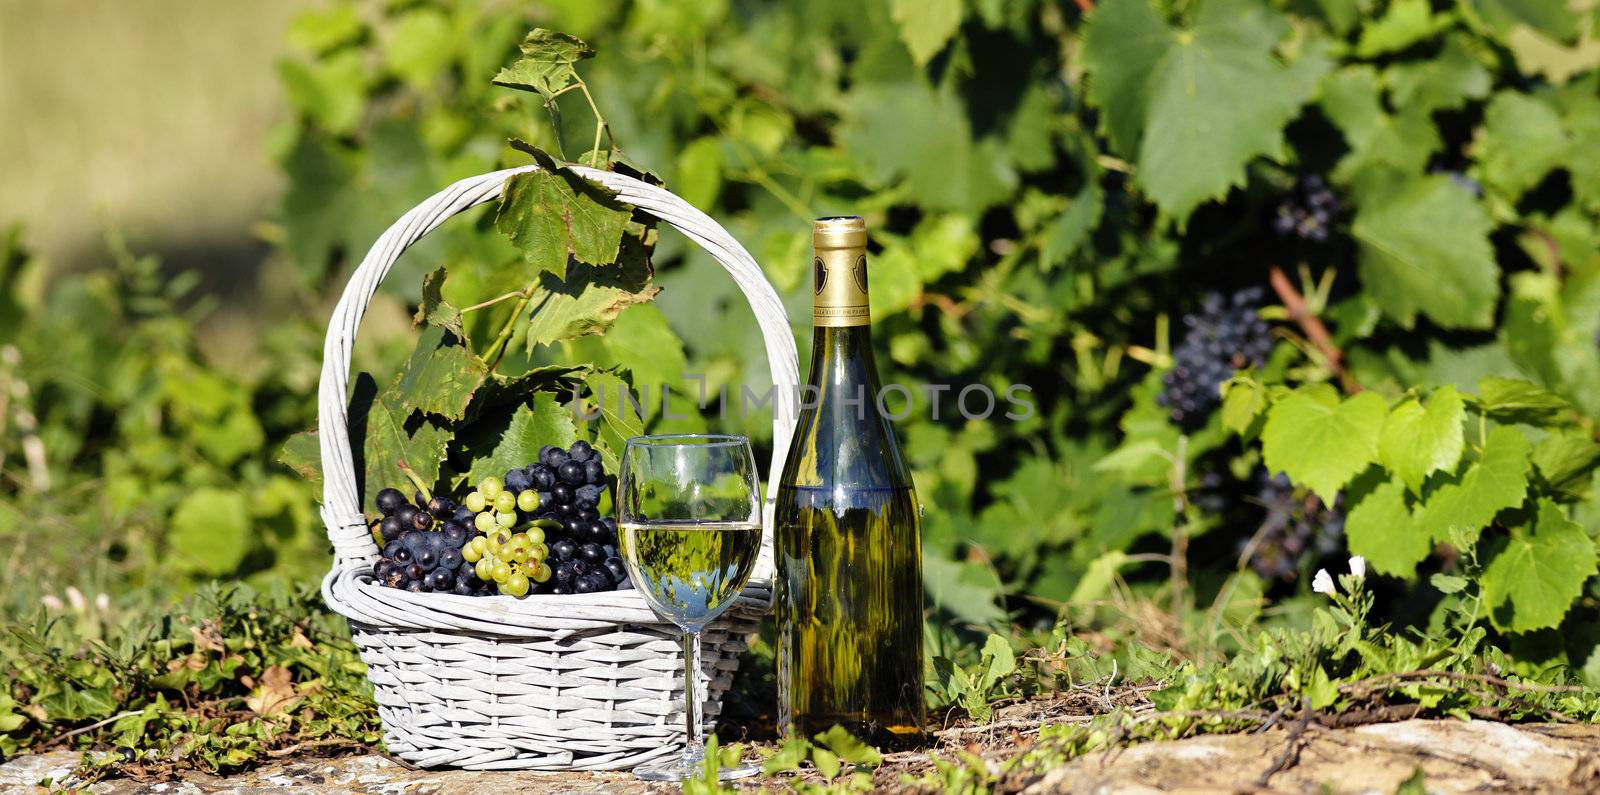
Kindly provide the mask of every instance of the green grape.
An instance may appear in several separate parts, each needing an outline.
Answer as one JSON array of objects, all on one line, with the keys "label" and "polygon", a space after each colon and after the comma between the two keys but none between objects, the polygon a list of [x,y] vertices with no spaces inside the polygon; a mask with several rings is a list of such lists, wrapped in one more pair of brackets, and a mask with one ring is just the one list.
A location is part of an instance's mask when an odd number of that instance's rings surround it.
[{"label": "green grape", "polygon": [[532,580],[539,583],[543,583],[548,581],[552,575],[552,571],[549,566],[541,562],[534,568],[533,572],[530,576]]},{"label": "green grape", "polygon": [[528,488],[519,493],[516,498],[516,507],[525,512],[532,512],[538,509],[540,505],[538,494],[534,489]]},{"label": "green grape", "polygon": [[517,516],[514,511],[507,513],[498,513],[494,514],[494,520],[500,527],[509,528],[515,525],[517,521]]},{"label": "green grape", "polygon": [[477,578],[486,582],[492,579],[492,574],[495,558],[490,555],[483,555],[476,563],[474,571]]},{"label": "green grape", "polygon": [[473,542],[480,541],[480,538],[476,538],[466,544],[461,548],[460,553],[465,561],[472,563],[476,563],[483,558],[483,549],[479,547],[475,547]]},{"label": "green grape", "polygon": [[492,501],[496,500],[503,490],[503,483],[498,477],[489,476],[479,483],[479,490],[487,501]]},{"label": "green grape", "polygon": [[487,500],[481,492],[477,491],[473,491],[466,496],[462,504],[475,513],[483,511],[487,505]]},{"label": "green grape", "polygon": [[468,542],[467,546],[471,547],[477,555],[481,557],[488,552],[488,542],[487,537],[479,536],[473,538]]},{"label": "green grape", "polygon": [[494,501],[494,507],[498,512],[507,513],[515,513],[518,506],[518,501],[517,497],[508,491],[501,491]]},{"label": "green grape", "polygon": [[527,547],[519,544],[515,544],[510,547],[510,556],[512,560],[519,564],[529,561],[531,549]]},{"label": "green grape", "polygon": [[512,535],[509,531],[503,528],[497,528],[488,538],[487,543],[497,556],[501,556],[506,547],[511,543]]},{"label": "green grape", "polygon": [[548,547],[541,543],[533,544],[529,557],[537,561],[542,561],[548,558]]},{"label": "green grape", "polygon": [[532,526],[524,531],[529,541],[535,544],[542,544],[545,539],[545,534],[543,529],[537,526]]},{"label": "green grape", "polygon": [[492,579],[496,582],[503,584],[512,571],[511,567],[506,561],[497,559],[491,570]]},{"label": "green grape", "polygon": [[529,590],[529,578],[520,572],[511,572],[500,585],[501,591],[515,597],[521,597],[527,594]]},{"label": "green grape", "polygon": [[493,530],[496,526],[495,520],[493,514],[487,512],[477,513],[474,519],[474,526],[481,532],[487,533]]}]

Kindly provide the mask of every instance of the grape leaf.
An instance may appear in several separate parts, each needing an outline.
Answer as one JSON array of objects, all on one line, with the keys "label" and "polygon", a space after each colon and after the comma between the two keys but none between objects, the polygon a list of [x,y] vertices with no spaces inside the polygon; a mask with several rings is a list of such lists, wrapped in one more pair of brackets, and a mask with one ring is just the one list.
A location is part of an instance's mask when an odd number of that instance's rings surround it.
[{"label": "grape leaf", "polygon": [[1530,75],[1542,75],[1554,85],[1563,85],[1577,76],[1593,70],[1600,65],[1600,37],[1594,32],[1598,22],[1592,20],[1586,23],[1576,42],[1569,46],[1560,40],[1532,27],[1522,25],[1514,26],[1505,37],[1507,47],[1512,53],[1520,70]]},{"label": "grape leaf", "polygon": [[1531,446],[1526,437],[1514,428],[1499,426],[1490,431],[1478,460],[1469,465],[1458,481],[1443,483],[1429,495],[1417,515],[1418,525],[1438,541],[1449,541],[1453,527],[1473,538],[1501,511],[1521,504],[1527,493]]},{"label": "grape leaf", "polygon": [[926,557],[923,562],[924,580],[932,606],[943,609],[956,618],[981,626],[992,625],[1005,620],[1006,614],[996,603],[1001,591],[1001,584],[990,569],[975,563],[951,560],[941,557]]},{"label": "grape leaf", "polygon": [[1479,409],[1498,422],[1546,425],[1557,421],[1562,414],[1573,411],[1572,405],[1562,398],[1537,385],[1525,380],[1493,376],[1486,376],[1478,382],[1480,397],[1478,401]]},{"label": "grape leaf", "polygon": [[1484,185],[1501,193],[1509,200],[1515,201],[1567,157],[1567,139],[1560,115],[1546,103],[1527,95],[1511,91],[1502,91],[1494,96],[1486,108],[1482,133],[1473,150],[1479,165],[1478,172]]},{"label": "grape leaf", "polygon": [[1414,399],[1408,399],[1394,408],[1385,423],[1379,439],[1379,461],[1402,480],[1412,493],[1420,493],[1425,478],[1434,471],[1453,469],[1460,459],[1464,446],[1462,424],[1465,414],[1464,402],[1453,386],[1443,386],[1427,399],[1426,406]]},{"label": "grape leaf", "polygon": [[1333,173],[1336,179],[1349,182],[1361,171],[1379,164],[1386,164],[1406,173],[1420,173],[1432,153],[1442,147],[1442,141],[1426,110],[1401,105],[1399,113],[1391,116],[1384,108],[1379,75],[1371,66],[1359,65],[1343,69],[1327,78],[1323,83],[1320,107],[1341,131],[1350,150],[1338,163]]},{"label": "grape leaf", "polygon": [[414,324],[434,326],[447,331],[462,339],[466,339],[460,310],[444,299],[442,292],[447,275],[445,267],[441,267],[429,273],[424,279],[419,306],[413,318]]},{"label": "grape leaf", "polygon": [[556,93],[574,83],[577,76],[574,64],[595,55],[593,49],[579,38],[563,33],[537,28],[528,34],[520,46],[524,56],[499,72],[492,81],[496,85],[539,93],[548,101],[553,100]]},{"label": "grape leaf", "polygon": [[411,417],[398,406],[387,393],[380,398],[370,374],[362,373],[357,377],[349,412],[349,437],[359,449],[354,456],[360,494],[375,494],[380,488],[397,487],[408,493],[414,489],[405,471],[414,472],[424,483],[430,485],[437,481],[451,433],[420,415],[408,426]]},{"label": "grape leaf", "polygon": [[1579,16],[1568,8],[1567,0],[1469,0],[1462,4],[1462,8],[1476,13],[1489,28],[1504,39],[1518,27],[1529,27],[1549,33],[1558,39],[1568,40],[1575,35]]},{"label": "grape leaf", "polygon": [[403,410],[403,417],[418,411],[454,421],[464,417],[475,392],[489,374],[488,366],[459,339],[437,326],[431,326],[422,332],[415,349],[403,368],[391,390],[393,402]]},{"label": "grape leaf", "polygon": [[524,259],[540,271],[547,271],[566,279],[569,257],[581,263],[600,265],[612,263],[618,257],[621,238],[631,215],[631,208],[617,201],[609,190],[578,176],[536,148],[513,142],[514,146],[532,155],[539,166],[537,170],[517,174],[508,179],[495,216],[495,226],[522,250]]},{"label": "grape leaf", "polygon": [[455,60],[455,39],[450,22],[444,13],[435,8],[421,7],[408,10],[395,22],[383,51],[388,69],[416,88],[425,89]]},{"label": "grape leaf", "polygon": [[575,426],[571,415],[552,393],[539,392],[534,394],[528,403],[518,406],[510,415],[508,423],[504,427],[473,428],[472,439],[465,444],[471,461],[468,477],[469,482],[476,483],[489,476],[502,477],[509,469],[525,467],[537,461],[540,448],[545,445],[569,446],[576,438]]},{"label": "grape leaf", "polygon": [[215,576],[233,572],[243,560],[250,547],[249,507],[243,495],[235,491],[211,487],[201,487],[188,494],[179,504],[170,519],[171,531],[167,539],[172,559],[188,571]]},{"label": "grape leaf", "polygon": [[1535,518],[1528,523],[1512,528],[1510,536],[1489,562],[1481,577],[1484,598],[1495,626],[1503,631],[1523,632],[1556,626],[1567,612],[1572,602],[1581,595],[1584,582],[1596,572],[1597,561],[1594,543],[1580,525],[1569,520],[1553,501],[1540,500]]},{"label": "grape leaf", "polygon": [[322,487],[323,483],[319,434],[314,428],[291,435],[284,441],[276,460],[281,464],[289,468],[311,483],[318,500],[322,498]]},{"label": "grape leaf", "polygon": [[1358,211],[1351,232],[1360,243],[1359,270],[1362,282],[1381,309],[1405,328],[1412,327],[1419,312],[1445,327],[1485,328],[1491,325],[1500,290],[1498,270],[1488,238],[1493,222],[1472,195],[1443,175],[1431,175],[1394,184],[1368,184],[1358,195]]},{"label": "grape leaf", "polygon": [[1308,486],[1326,503],[1332,503],[1340,489],[1376,459],[1378,438],[1387,414],[1387,408],[1382,398],[1370,392],[1363,392],[1341,402],[1336,395],[1301,389],[1291,394],[1270,408],[1262,434],[1264,462],[1271,473],[1283,472],[1294,482]]},{"label": "grape leaf", "polygon": [[529,350],[539,345],[605,331],[626,307],[651,300],[661,289],[650,282],[653,272],[649,257],[650,245],[639,237],[631,234],[625,236],[615,265],[595,266],[573,263],[564,277],[551,272],[541,274],[537,285],[530,295],[530,317],[526,343]]},{"label": "grape leaf", "polygon": [[1396,0],[1389,5],[1383,16],[1364,27],[1356,49],[1356,56],[1369,59],[1382,54],[1402,50],[1432,34],[1437,27],[1428,0]]},{"label": "grape leaf", "polygon": [[1588,499],[1591,488],[1593,472],[1600,463],[1600,449],[1588,429],[1571,429],[1549,435],[1533,448],[1531,462],[1551,497],[1558,500],[1574,501]]},{"label": "grape leaf", "polygon": [[1392,107],[1413,110],[1420,114],[1430,114],[1436,110],[1463,108],[1469,100],[1483,99],[1488,96],[1491,85],[1490,73],[1464,43],[1465,36],[1454,35],[1447,38],[1437,58],[1400,61],[1386,69],[1384,77],[1389,88]]},{"label": "grape leaf", "polygon": [[313,54],[320,54],[356,39],[365,30],[356,6],[340,4],[323,9],[309,9],[296,15],[285,34],[285,38],[290,45]]},{"label": "grape leaf", "polygon": [[1281,157],[1284,147],[1283,129],[1310,96],[1327,63],[1321,56],[1305,56],[1291,66],[1281,61],[1273,50],[1288,29],[1280,15],[1255,0],[1204,0],[1190,26],[1174,30],[1161,20],[1147,0],[1130,0],[1098,6],[1085,30],[1084,60],[1091,77],[1089,100],[1104,113],[1107,132],[1115,148],[1125,156],[1138,151],[1135,179],[1162,209],[1182,222],[1197,205],[1245,182],[1245,164],[1257,156]]},{"label": "grape leaf", "polygon": [[1433,540],[1428,532],[1416,525],[1405,500],[1406,486],[1397,480],[1389,480],[1376,487],[1349,511],[1346,517],[1346,532],[1351,553],[1363,556],[1374,570],[1396,576],[1409,576],[1433,548]]},{"label": "grape leaf", "polygon": [[918,79],[899,82],[864,84],[849,93],[839,135],[862,172],[878,183],[888,183],[904,177],[909,192],[928,208],[976,213],[1010,195],[1018,179],[1003,151],[1001,142],[991,137],[975,141],[971,124],[960,99],[948,88],[937,92]]},{"label": "grape leaf", "polygon": [[942,50],[959,29],[963,11],[961,0],[890,0],[890,17],[897,25],[901,40],[905,43],[913,59],[918,66],[925,65]]},{"label": "grape leaf", "polygon": [[1241,435],[1246,435],[1256,423],[1257,419],[1266,411],[1270,402],[1267,387],[1247,376],[1235,376],[1223,385],[1223,395],[1221,409],[1221,420],[1224,427]]}]

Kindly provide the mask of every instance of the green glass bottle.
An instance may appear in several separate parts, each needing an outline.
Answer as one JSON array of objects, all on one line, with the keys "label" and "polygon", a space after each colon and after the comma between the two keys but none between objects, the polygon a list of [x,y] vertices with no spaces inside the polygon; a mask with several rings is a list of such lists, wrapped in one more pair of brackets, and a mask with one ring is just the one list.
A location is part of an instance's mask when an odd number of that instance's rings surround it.
[{"label": "green glass bottle", "polygon": [[879,404],[880,383],[871,348],[865,226],[859,217],[820,218],[814,225],[814,332],[809,382],[803,390],[796,430],[779,484],[774,532],[777,556],[777,665],[780,729],[807,736],[839,724],[874,742],[896,744],[921,737],[924,714],[920,514],[911,478],[902,459],[891,422]]}]

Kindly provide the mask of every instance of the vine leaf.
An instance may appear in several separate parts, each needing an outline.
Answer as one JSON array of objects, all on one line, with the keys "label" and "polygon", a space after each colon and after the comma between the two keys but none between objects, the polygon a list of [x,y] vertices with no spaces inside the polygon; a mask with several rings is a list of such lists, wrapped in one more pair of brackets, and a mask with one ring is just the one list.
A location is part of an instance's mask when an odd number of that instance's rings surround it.
[{"label": "vine leaf", "polygon": [[1379,485],[1349,511],[1346,518],[1346,530],[1351,552],[1363,556],[1376,571],[1396,576],[1409,576],[1434,547],[1430,534],[1416,526],[1405,499],[1405,486],[1397,480],[1390,480]]},{"label": "vine leaf", "polygon": [[1501,91],[1486,106],[1482,135],[1473,147],[1483,184],[1513,202],[1541,181],[1547,173],[1568,158],[1568,138],[1561,118],[1551,106],[1531,96],[1513,91]]},{"label": "vine leaf", "polygon": [[906,45],[918,67],[925,65],[942,50],[959,29],[963,12],[961,0],[890,0],[890,16],[898,27],[900,38]]},{"label": "vine leaf", "polygon": [[1482,574],[1483,593],[1493,624],[1503,631],[1522,632],[1552,627],[1559,624],[1573,601],[1581,595],[1584,582],[1596,572],[1597,561],[1594,543],[1580,525],[1567,519],[1558,506],[1550,500],[1540,500],[1536,514],[1529,523],[1514,527]]},{"label": "vine leaf", "polygon": [[1442,146],[1442,140],[1427,111],[1416,106],[1398,105],[1399,111],[1393,116],[1385,110],[1382,92],[1382,79],[1374,68],[1366,64],[1341,69],[1324,80],[1319,103],[1322,110],[1340,130],[1350,150],[1336,165],[1333,174],[1338,180],[1349,180],[1367,168],[1382,164],[1408,174],[1420,174],[1431,154]]},{"label": "vine leaf", "polygon": [[1488,376],[1477,382],[1480,394],[1479,407],[1488,417],[1500,422],[1545,425],[1555,421],[1562,413],[1574,410],[1571,404],[1564,399],[1529,381],[1497,376]]},{"label": "vine leaf", "polygon": [[489,367],[458,338],[438,326],[432,326],[423,331],[414,350],[391,389],[393,401],[409,416],[412,412],[422,412],[454,421],[464,417],[476,391],[489,374]]},{"label": "vine leaf", "polygon": [[586,42],[574,36],[537,27],[527,35],[519,47],[525,56],[499,72],[492,81],[495,85],[538,93],[547,101],[553,100],[556,94],[574,83],[577,77],[574,66],[577,62],[594,56],[595,52]]},{"label": "vine leaf", "polygon": [[235,491],[211,487],[201,487],[185,497],[171,516],[171,534],[167,539],[175,561],[189,570],[211,575],[223,575],[234,571],[243,560],[251,544],[250,507],[243,495]]},{"label": "vine leaf", "polygon": [[1191,25],[1177,30],[1168,26],[1147,0],[1102,3],[1091,16],[1085,33],[1084,58],[1091,77],[1088,99],[1105,113],[1105,127],[1115,149],[1126,157],[1137,155],[1136,181],[1165,212],[1182,222],[1201,203],[1245,182],[1245,165],[1256,156],[1281,157],[1285,147],[1283,129],[1310,97],[1329,62],[1319,54],[1307,55],[1291,65],[1280,60],[1273,49],[1289,28],[1278,14],[1255,0],[1204,0]]},{"label": "vine leaf", "polygon": [[644,434],[644,420],[631,400],[631,386],[615,373],[602,371],[590,375],[586,380],[594,410],[599,413],[601,421],[596,438],[596,448],[601,454],[604,464],[608,471],[617,472],[620,467],[620,460],[627,439]]},{"label": "vine leaf", "polygon": [[1440,542],[1451,540],[1451,528],[1467,533],[1467,538],[1476,539],[1482,528],[1490,523],[1500,511],[1520,505],[1527,495],[1531,445],[1526,436],[1515,428],[1500,426],[1489,432],[1479,459],[1470,465],[1457,481],[1442,484],[1429,496],[1417,516],[1418,524]]},{"label": "vine leaf", "polygon": [[440,267],[430,273],[424,278],[421,295],[421,301],[413,319],[415,325],[427,325],[437,327],[450,332],[459,338],[466,339],[460,310],[444,299],[442,292],[447,275],[445,267]]},{"label": "vine leaf", "polygon": [[474,428],[475,443],[467,443],[467,450],[472,459],[468,477],[469,482],[476,483],[489,476],[502,476],[510,469],[524,467],[537,460],[540,448],[544,445],[569,446],[577,437],[572,417],[551,392],[539,392],[534,394],[529,402],[518,406],[510,415],[508,423],[502,427]]},{"label": "vine leaf", "polygon": [[1379,438],[1379,461],[1401,479],[1413,494],[1420,494],[1425,478],[1434,471],[1453,469],[1460,460],[1464,447],[1462,424],[1465,414],[1465,403],[1454,387],[1445,386],[1435,391],[1425,404],[1410,398],[1392,409]]},{"label": "vine leaf", "polygon": [[1302,389],[1288,395],[1271,409],[1262,432],[1264,462],[1271,473],[1282,472],[1295,482],[1308,486],[1327,504],[1332,504],[1340,489],[1376,459],[1378,439],[1387,415],[1387,406],[1382,398],[1371,392],[1362,392],[1343,401],[1330,389]]},{"label": "vine leaf", "polygon": [[1445,328],[1486,328],[1491,325],[1500,291],[1499,272],[1488,237],[1493,222],[1472,195],[1442,174],[1406,180],[1372,179],[1359,191],[1358,210],[1351,232],[1360,243],[1359,271],[1364,285],[1383,312],[1406,328],[1412,327],[1419,312]]},{"label": "vine leaf", "polygon": [[599,265],[612,263],[617,258],[621,239],[631,216],[631,208],[617,201],[609,190],[578,175],[537,148],[514,140],[513,146],[533,156],[539,168],[510,177],[495,217],[496,229],[507,236],[522,250],[524,259],[539,271],[546,271],[566,279],[569,258],[584,263]]},{"label": "vine leaf", "polygon": [[644,236],[628,234],[622,244],[615,265],[599,267],[574,263],[564,276],[549,272],[542,274],[530,298],[530,321],[526,341],[528,348],[607,330],[624,308],[651,300],[661,289],[650,282],[653,272],[649,257],[653,232],[647,232]]},{"label": "vine leaf", "polygon": [[392,391],[379,396],[371,376],[362,372],[357,378],[349,413],[349,439],[364,440],[356,463],[357,472],[363,479],[358,485],[361,494],[375,494],[380,488],[395,487],[407,492],[413,489],[405,471],[410,470],[426,484],[437,482],[451,432],[419,414],[413,427],[408,428],[409,415],[395,401]]}]

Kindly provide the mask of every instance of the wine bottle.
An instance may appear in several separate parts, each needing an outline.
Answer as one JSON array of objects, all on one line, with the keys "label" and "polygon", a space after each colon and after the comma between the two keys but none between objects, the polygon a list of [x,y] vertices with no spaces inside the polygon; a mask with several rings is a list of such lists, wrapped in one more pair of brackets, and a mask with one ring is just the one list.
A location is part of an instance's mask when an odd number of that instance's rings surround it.
[{"label": "wine bottle", "polygon": [[901,456],[892,425],[879,402],[880,384],[871,347],[865,225],[860,217],[831,217],[814,222],[814,327],[810,374],[802,395],[796,429],[779,483],[774,530],[776,557],[777,668],[780,730],[806,737],[837,724],[877,743],[898,744],[921,736],[924,713],[920,514],[912,482]]}]

